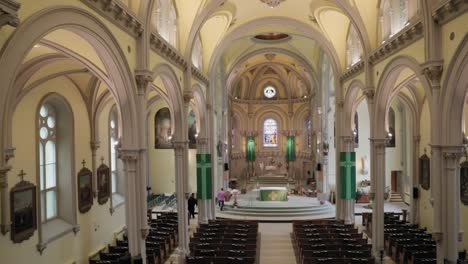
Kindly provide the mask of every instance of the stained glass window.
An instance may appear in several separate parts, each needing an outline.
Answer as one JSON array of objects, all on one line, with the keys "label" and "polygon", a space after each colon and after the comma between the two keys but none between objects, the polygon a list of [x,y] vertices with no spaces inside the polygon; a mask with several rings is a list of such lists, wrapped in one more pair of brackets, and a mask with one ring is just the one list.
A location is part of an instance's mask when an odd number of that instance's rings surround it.
[{"label": "stained glass window", "polygon": [[278,145],[278,131],[277,122],[273,119],[267,119],[264,121],[263,130],[263,145],[266,147],[277,147]]},{"label": "stained glass window", "polygon": [[118,182],[117,175],[118,171],[117,170],[117,156],[118,154],[116,148],[118,144],[118,125],[117,112],[115,107],[111,110],[110,117],[110,122],[109,126],[110,130],[110,157],[111,181],[111,193],[113,194],[117,192],[117,186]]}]

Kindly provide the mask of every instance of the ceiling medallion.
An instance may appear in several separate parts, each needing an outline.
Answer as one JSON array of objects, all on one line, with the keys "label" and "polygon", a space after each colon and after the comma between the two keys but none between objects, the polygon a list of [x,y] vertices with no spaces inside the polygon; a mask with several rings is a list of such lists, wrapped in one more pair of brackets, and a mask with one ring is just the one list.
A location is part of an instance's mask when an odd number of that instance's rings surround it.
[{"label": "ceiling medallion", "polygon": [[266,53],[265,56],[266,59],[270,61],[272,61],[276,56],[276,54],[274,53]]},{"label": "ceiling medallion", "polygon": [[271,8],[275,8],[277,6],[282,2],[286,0],[259,0],[262,2],[266,4]]}]

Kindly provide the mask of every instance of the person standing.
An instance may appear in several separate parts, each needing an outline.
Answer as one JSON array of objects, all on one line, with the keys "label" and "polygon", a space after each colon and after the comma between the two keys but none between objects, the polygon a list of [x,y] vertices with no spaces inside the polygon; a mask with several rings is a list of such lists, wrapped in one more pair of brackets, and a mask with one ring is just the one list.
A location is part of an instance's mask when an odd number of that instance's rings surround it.
[{"label": "person standing", "polygon": [[223,211],[225,198],[225,193],[222,187],[221,189],[218,193],[217,196],[218,202],[219,207],[220,205],[220,211]]},{"label": "person standing", "polygon": [[198,206],[197,201],[197,200],[194,195],[194,193],[193,192],[188,200],[188,203],[189,217],[194,218],[195,218],[195,206]]}]

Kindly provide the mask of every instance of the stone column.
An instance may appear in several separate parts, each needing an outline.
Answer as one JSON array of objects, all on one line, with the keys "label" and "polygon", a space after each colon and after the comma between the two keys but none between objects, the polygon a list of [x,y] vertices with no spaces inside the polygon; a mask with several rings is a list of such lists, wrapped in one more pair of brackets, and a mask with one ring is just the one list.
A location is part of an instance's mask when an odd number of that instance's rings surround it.
[{"label": "stone column", "polygon": [[[207,115],[209,119],[209,133],[210,135],[208,143],[208,151],[212,153],[211,160],[212,167],[211,172],[212,190],[213,196],[215,195],[216,191],[214,181],[214,177],[216,170],[215,166],[217,159],[216,148],[215,150],[216,144],[215,135],[216,135],[214,127],[215,126],[214,122],[214,113],[212,105],[212,104],[207,103],[209,104],[206,105]],[[215,199],[211,199],[213,200],[210,200],[207,208],[207,216],[209,220],[211,220],[215,219]]]},{"label": "stone column", "polygon": [[184,168],[184,164],[185,160],[184,156],[186,156],[188,149],[188,141],[174,141],[175,163],[175,173],[176,195],[178,215],[178,236],[179,244],[176,253],[179,256],[178,263],[185,263],[185,259],[189,252],[189,244],[188,221],[188,213],[186,191],[187,179]]},{"label": "stone column", "polygon": [[415,188],[419,188],[419,150],[420,136],[414,136],[413,139],[413,171],[412,184],[412,188],[410,192],[411,196],[410,211],[409,219],[410,223],[415,224],[419,224],[419,206],[420,196],[416,199],[412,198],[414,197],[414,190]]},{"label": "stone column", "polygon": [[[213,199],[203,200],[202,200],[198,198],[198,222],[201,223],[208,223],[209,217],[210,212],[209,214],[210,205]],[[198,138],[197,141],[197,154],[209,154],[210,152],[208,148],[208,138]]]},{"label": "stone column", "polygon": [[97,173],[97,164],[98,162],[96,158],[96,153],[100,146],[100,141],[91,141],[90,144],[92,155],[92,171],[94,176],[93,185],[93,194],[96,199],[98,192],[98,187]]},{"label": "stone column", "polygon": [[138,259],[140,258],[145,259],[145,237],[142,233],[141,219],[143,216],[146,220],[146,211],[141,211],[141,206],[139,197],[138,178],[143,176],[138,173],[139,165],[139,149],[119,149],[119,158],[123,161],[126,183],[126,195],[125,199],[127,236],[128,236],[129,248],[129,252],[133,259]]},{"label": "stone column", "polygon": [[371,157],[372,175],[371,184],[372,188],[371,195],[373,197],[372,224],[372,249],[374,257],[380,259],[380,251],[384,250],[384,204],[385,182],[385,151],[387,139],[375,139],[371,139],[371,148],[370,153]]},{"label": "stone column", "polygon": [[10,231],[11,224],[10,219],[10,209],[9,202],[8,177],[8,173],[11,169],[12,168],[8,166],[6,167],[0,167],[0,189],[1,203],[0,208],[2,213],[1,216],[0,230],[3,235]]},{"label": "stone column", "polygon": [[[354,224],[355,220],[355,200],[353,199],[343,199],[342,202],[342,210],[341,219],[345,221],[346,224]],[[345,152],[350,152],[354,151],[354,138],[351,136],[343,136],[342,139],[342,150]],[[340,153],[337,153],[337,157],[339,157]],[[337,174],[340,178],[342,176],[337,173]]]},{"label": "stone column", "polygon": [[459,164],[460,158],[464,153],[464,146],[442,146],[443,160],[443,170],[441,182],[442,186],[441,197],[439,197],[442,201],[443,227],[443,234],[442,238],[438,244],[442,249],[444,254],[441,256],[438,255],[438,263],[444,263],[442,260],[448,260],[445,263],[456,264],[458,257],[458,247],[459,237],[461,238],[459,230],[460,224],[460,166]]}]

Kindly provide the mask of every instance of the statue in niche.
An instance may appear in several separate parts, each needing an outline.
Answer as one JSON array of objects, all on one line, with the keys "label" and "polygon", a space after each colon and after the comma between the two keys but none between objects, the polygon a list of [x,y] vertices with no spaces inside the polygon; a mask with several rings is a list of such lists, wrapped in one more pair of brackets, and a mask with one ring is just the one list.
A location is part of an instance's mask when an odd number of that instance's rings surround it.
[{"label": "statue in niche", "polygon": [[196,140],[198,136],[197,131],[196,115],[195,114],[193,110],[191,110],[188,115],[188,119],[187,117],[188,123],[188,134],[189,144],[189,148],[194,149],[196,149]]},{"label": "statue in niche", "polygon": [[225,151],[225,145],[220,139],[217,144],[217,153],[219,158],[222,158],[223,154]]}]

